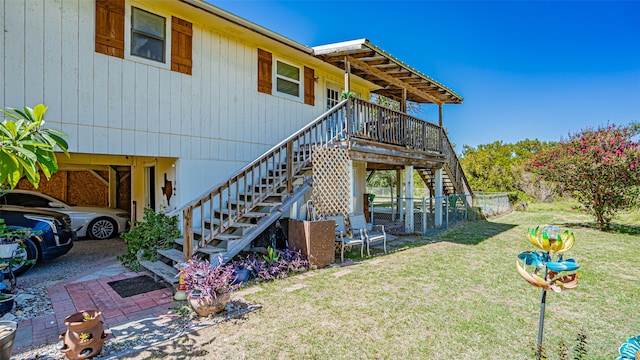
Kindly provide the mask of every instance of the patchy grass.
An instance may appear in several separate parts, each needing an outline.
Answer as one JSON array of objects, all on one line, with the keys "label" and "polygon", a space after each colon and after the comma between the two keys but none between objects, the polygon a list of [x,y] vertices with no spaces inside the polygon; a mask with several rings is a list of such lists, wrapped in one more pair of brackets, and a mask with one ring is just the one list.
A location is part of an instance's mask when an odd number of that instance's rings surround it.
[{"label": "patchy grass", "polygon": [[526,239],[526,227],[549,224],[568,229],[576,233],[576,245],[570,253],[581,265],[582,278],[577,289],[560,294],[548,293],[544,342],[551,359],[557,358],[553,351],[561,340],[571,349],[581,328],[586,331],[588,346],[588,359],[611,359],[616,357],[618,348],[628,337],[640,334],[640,272],[638,266],[640,240],[636,235],[615,232],[603,233],[585,225],[591,221],[589,217],[571,209],[571,203],[531,205],[526,212],[515,212],[499,218],[462,225],[443,233],[402,246],[403,251],[368,259],[348,267],[328,268],[260,285],[260,291],[243,295],[246,300],[263,306],[261,311],[188,335],[206,353],[221,358],[276,359],[533,359],[532,344],[536,342],[541,291],[524,282],[515,269],[516,257],[519,252],[533,249]]}]

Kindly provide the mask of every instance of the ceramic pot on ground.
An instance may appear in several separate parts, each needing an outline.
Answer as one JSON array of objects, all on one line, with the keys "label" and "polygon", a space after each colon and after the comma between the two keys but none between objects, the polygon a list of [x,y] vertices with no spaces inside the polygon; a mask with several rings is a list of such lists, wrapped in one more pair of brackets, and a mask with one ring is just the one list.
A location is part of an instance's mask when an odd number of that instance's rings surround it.
[{"label": "ceramic pot on ground", "polygon": [[64,321],[67,331],[59,336],[63,342],[63,346],[61,350],[70,360],[82,360],[94,357],[99,354],[108,335],[104,330],[104,325],[100,320],[101,312],[97,310],[86,310],[67,316]]},{"label": "ceramic pot on ground", "polygon": [[1,316],[11,311],[14,305],[15,294],[1,294],[2,299],[0,299],[0,316]]},{"label": "ceramic pot on ground", "polygon": [[17,328],[17,323],[13,321],[0,321],[0,360],[9,360],[11,357],[15,336]]},{"label": "ceramic pot on ground", "polygon": [[203,298],[196,296],[192,296],[188,299],[191,306],[197,314],[204,317],[209,316],[215,315],[223,310],[230,299],[230,292],[220,295],[216,298]]}]

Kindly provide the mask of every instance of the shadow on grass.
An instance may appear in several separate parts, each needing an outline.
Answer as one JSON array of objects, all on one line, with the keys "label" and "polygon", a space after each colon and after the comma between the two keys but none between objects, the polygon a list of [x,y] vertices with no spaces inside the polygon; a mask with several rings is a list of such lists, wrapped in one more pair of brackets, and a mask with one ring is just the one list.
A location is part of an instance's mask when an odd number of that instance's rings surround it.
[{"label": "shadow on grass", "polygon": [[440,236],[443,241],[467,245],[476,245],[487,239],[509,230],[517,226],[518,225],[501,223],[490,222],[486,220],[479,220],[477,221],[465,223],[450,229],[445,233]]},{"label": "shadow on grass", "polygon": [[[623,224],[617,223],[611,223],[609,229],[602,232],[609,233],[615,233],[633,235],[640,235],[640,226],[638,225]],[[580,227],[584,227],[592,229],[597,230],[596,222],[567,222],[562,224],[557,224],[558,227],[574,227],[572,228]]]}]

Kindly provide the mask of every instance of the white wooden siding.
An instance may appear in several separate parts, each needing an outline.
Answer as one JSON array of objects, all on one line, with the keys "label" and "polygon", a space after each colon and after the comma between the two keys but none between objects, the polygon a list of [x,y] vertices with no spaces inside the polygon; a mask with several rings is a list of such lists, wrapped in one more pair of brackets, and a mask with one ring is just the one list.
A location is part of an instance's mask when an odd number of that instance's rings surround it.
[{"label": "white wooden siding", "polygon": [[[19,1],[2,1],[0,18],[6,31],[0,32],[0,45],[5,51],[0,60],[0,108],[33,106],[41,102],[50,107],[47,116],[48,126],[67,132],[71,152],[136,156],[171,157],[182,159],[183,169],[193,170],[204,164],[209,164],[198,170],[212,179],[201,181],[209,187],[263,153],[272,146],[309,122],[324,111],[324,93],[316,82],[316,106],[257,92],[257,46],[193,22],[193,67],[191,76],[143,63],[96,53],[94,39],[95,3],[88,0],[24,0]],[[300,66],[309,65],[298,59],[288,58],[269,48],[279,58]],[[193,182],[182,173],[180,181]],[[200,193],[203,187],[195,186],[193,191]],[[131,0],[127,0],[126,6],[131,6]],[[191,198],[180,197],[185,202]]]}]

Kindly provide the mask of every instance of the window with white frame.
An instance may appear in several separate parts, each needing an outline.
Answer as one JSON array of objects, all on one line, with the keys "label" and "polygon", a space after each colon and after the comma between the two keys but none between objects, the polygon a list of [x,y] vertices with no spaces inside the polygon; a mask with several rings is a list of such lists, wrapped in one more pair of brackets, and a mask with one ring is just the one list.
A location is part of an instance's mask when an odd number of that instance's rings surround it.
[{"label": "window with white frame", "polygon": [[131,54],[137,56],[163,63],[165,63],[166,31],[166,18],[132,6],[131,23]]},{"label": "window with white frame", "polygon": [[274,84],[275,88],[275,92],[288,97],[293,97],[297,99],[301,98],[301,87],[302,83],[301,76],[301,68],[276,59],[275,74],[275,80]]}]

